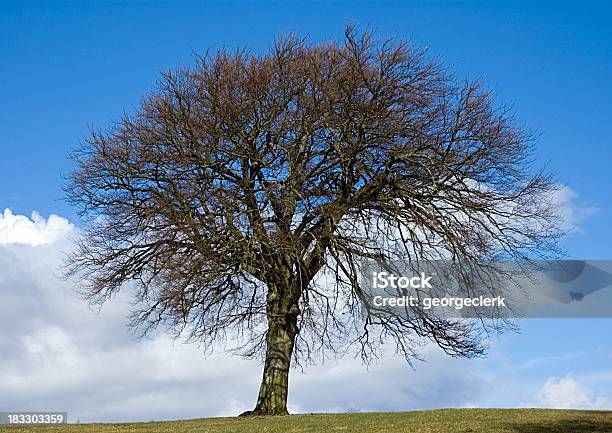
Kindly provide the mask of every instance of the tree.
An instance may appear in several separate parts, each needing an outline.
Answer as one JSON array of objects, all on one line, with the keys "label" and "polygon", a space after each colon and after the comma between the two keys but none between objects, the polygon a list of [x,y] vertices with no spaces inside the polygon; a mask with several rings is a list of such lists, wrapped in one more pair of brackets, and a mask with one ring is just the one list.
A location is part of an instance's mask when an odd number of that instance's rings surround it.
[{"label": "tree", "polygon": [[137,304],[131,322],[146,331],[163,323],[177,334],[206,345],[238,336],[240,343],[230,348],[246,356],[264,355],[263,378],[254,414],[286,414],[289,365],[353,348],[367,361],[377,354],[382,344],[389,340],[408,361],[418,357],[418,346],[430,339],[452,356],[472,357],[484,353],[483,333],[495,325],[480,321],[451,320],[422,314],[404,318],[381,317],[365,303],[358,275],[361,259],[388,260],[440,256],[475,264],[494,259],[543,257],[553,251],[559,233],[556,208],[549,198],[556,187],[549,177],[531,168],[532,133],[516,125],[507,109],[495,107],[491,94],[478,82],[457,83],[441,66],[404,42],[378,41],[349,27],[342,43],[312,44],[293,35],[278,40],[268,55],[222,51],[197,58],[197,67],[165,73],[157,88],[133,115],[127,115],[108,131],[93,131],[73,156],[77,164],[66,185],[67,196],[89,222],[75,252],[68,257],[68,274],[80,276],[83,294],[92,302],[104,302],[123,287],[132,286]]}]

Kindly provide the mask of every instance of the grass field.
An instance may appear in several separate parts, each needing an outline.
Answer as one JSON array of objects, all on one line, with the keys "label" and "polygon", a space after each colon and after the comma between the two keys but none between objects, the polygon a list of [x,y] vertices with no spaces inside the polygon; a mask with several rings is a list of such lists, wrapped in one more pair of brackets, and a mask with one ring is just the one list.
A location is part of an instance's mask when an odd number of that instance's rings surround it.
[{"label": "grass field", "polygon": [[0,432],[19,433],[24,432],[47,433],[65,432],[72,433],[253,433],[325,433],[329,432],[354,433],[463,433],[506,432],[510,433],[591,432],[612,432],[612,412],[595,411],[547,410],[526,409],[514,410],[484,409],[449,409],[443,410],[395,413],[367,413],[294,415],[283,417],[220,418],[165,422],[110,424],[86,424],[57,427],[0,427]]}]

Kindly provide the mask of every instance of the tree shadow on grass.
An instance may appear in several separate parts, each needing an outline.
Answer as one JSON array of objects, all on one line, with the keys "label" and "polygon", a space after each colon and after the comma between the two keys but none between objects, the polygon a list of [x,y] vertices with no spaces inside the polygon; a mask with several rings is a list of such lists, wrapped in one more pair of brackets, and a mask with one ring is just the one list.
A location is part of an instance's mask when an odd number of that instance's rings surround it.
[{"label": "tree shadow on grass", "polygon": [[528,422],[522,423],[518,423],[512,426],[517,433],[584,433],[612,433],[612,418],[586,420],[588,419],[570,420],[561,420],[538,423]]}]

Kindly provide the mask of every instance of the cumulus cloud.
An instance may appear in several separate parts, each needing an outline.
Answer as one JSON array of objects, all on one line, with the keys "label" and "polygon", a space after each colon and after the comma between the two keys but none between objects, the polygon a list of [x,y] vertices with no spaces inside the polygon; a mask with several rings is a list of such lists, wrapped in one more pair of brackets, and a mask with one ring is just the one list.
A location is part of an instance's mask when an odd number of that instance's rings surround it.
[{"label": "cumulus cloud", "polygon": [[[105,305],[100,312],[92,311],[75,293],[75,281],[63,281],[57,277],[61,253],[70,248],[69,235],[78,233],[76,227],[64,218],[52,215],[45,219],[36,213],[30,218],[6,210],[0,218],[0,390],[0,406],[12,410],[44,410],[68,411],[70,421],[110,421],[168,419],[234,415],[251,408],[256,399],[262,367],[258,361],[249,361],[223,354],[204,357],[203,348],[174,341],[162,330],[143,340],[135,339],[126,326],[130,299],[127,291]],[[289,406],[294,412],[409,410],[443,407],[514,406],[518,397],[511,379],[488,371],[486,361],[451,359],[429,346],[424,354],[427,363],[417,363],[415,371],[391,353],[367,370],[358,359],[346,358],[291,372]],[[594,394],[569,378],[549,380],[538,394],[538,405],[551,406],[560,405],[593,407],[610,403],[608,399]],[[558,395],[568,395],[567,400],[559,400]]]},{"label": "cumulus cloud", "polygon": [[13,243],[0,246],[0,392],[0,406],[12,410],[45,410],[68,411],[71,421],[104,421],[165,419],[204,416],[234,415],[249,408],[256,398],[260,367],[257,363],[222,355],[205,358],[201,348],[172,341],[165,333],[160,331],[148,339],[139,340],[126,327],[130,294],[123,294],[104,306],[101,311],[93,311],[75,294],[75,283],[57,278],[62,252],[71,245],[65,241],[59,240],[53,243],[26,247]]},{"label": "cumulus cloud", "polygon": [[53,243],[63,238],[75,228],[67,219],[55,215],[51,215],[46,219],[36,212],[33,212],[30,218],[23,215],[14,215],[11,210],[7,208],[0,216],[0,244],[23,244],[35,246]]},{"label": "cumulus cloud", "polygon": [[[252,408],[257,396],[262,367],[258,360],[246,360],[219,353],[205,358],[203,348],[174,341],[162,330],[143,340],[135,338],[126,327],[130,296],[126,291],[105,305],[100,312],[93,311],[75,294],[75,282],[57,278],[62,253],[71,247],[67,236],[78,230],[63,217],[42,218],[13,215],[10,211],[3,214],[3,241],[0,247],[0,365],[0,406],[14,410],[45,410],[68,411],[70,420],[103,421],[168,419],[234,415]],[[429,361],[413,371],[403,360],[390,356],[367,370],[358,359],[349,358],[291,372],[290,410],[297,412],[367,410],[400,410],[467,405],[478,401],[487,381],[469,361],[449,359],[434,349],[425,355]],[[451,372],[471,370],[471,377]]]},{"label": "cumulus cloud", "polygon": [[485,405],[495,384],[494,379],[488,376],[478,361],[461,359],[452,359],[443,354],[440,350],[430,345],[421,353],[426,361],[415,364],[414,369],[410,368],[402,357],[394,356],[392,348],[388,347],[386,352],[379,362],[366,368],[359,360],[348,357],[309,368],[304,374],[294,371],[291,380],[291,409],[297,412],[397,411],[418,410],[453,407],[467,407]]},{"label": "cumulus cloud", "polygon": [[[74,283],[55,278],[60,251],[69,245],[60,243],[35,247],[0,246],[0,354],[0,406],[14,410],[45,410],[68,411],[71,421],[111,421],[169,419],[235,415],[253,407],[257,396],[262,367],[258,360],[246,360],[221,353],[205,358],[203,348],[174,341],[161,330],[148,339],[137,340],[126,327],[130,293],[122,294],[105,305],[99,313],[92,310],[74,294]],[[356,359],[348,358],[306,368],[304,372],[292,370],[289,409],[296,412],[368,410],[405,410],[464,405],[479,401],[484,388],[488,388],[487,379],[478,373],[478,366],[466,360],[452,360],[433,350],[425,355],[429,361],[412,370],[403,360],[389,356],[368,370]],[[455,371],[470,372],[465,375]]]},{"label": "cumulus cloud", "polygon": [[608,396],[602,395],[596,395],[594,391],[587,385],[578,381],[571,374],[561,378],[555,377],[550,377],[537,393],[535,400],[537,406],[549,408],[566,409],[612,409],[612,402]]}]

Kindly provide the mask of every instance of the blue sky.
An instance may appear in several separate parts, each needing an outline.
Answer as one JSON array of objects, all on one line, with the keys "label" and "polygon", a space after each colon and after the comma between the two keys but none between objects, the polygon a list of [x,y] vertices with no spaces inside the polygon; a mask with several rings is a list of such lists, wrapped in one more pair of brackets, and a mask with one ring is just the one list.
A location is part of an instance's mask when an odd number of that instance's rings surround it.
[{"label": "blue sky", "polygon": [[[574,192],[575,222],[580,228],[563,242],[570,257],[609,259],[612,242],[611,214],[612,106],[612,5],[607,2],[461,2],[228,2],[107,2],[79,1],[0,2],[0,152],[0,211],[8,207],[16,214],[29,215],[34,209],[43,215],[58,214],[78,224],[73,210],[62,200],[62,176],[72,169],[66,154],[87,134],[88,126],[105,127],[138,104],[139,98],[153,87],[162,70],[193,63],[192,52],[223,47],[248,46],[257,52],[269,48],[275,35],[295,31],[317,40],[341,37],[344,25],[350,21],[375,30],[379,35],[406,38],[441,59],[458,78],[483,78],[497,94],[499,102],[513,104],[518,121],[540,132],[536,156],[560,181]],[[507,335],[495,341],[489,359],[474,363],[489,374],[523,380],[526,385],[545,382],[550,376],[584,378],[594,394],[612,397],[612,380],[598,382],[592,378],[605,373],[612,377],[612,347],[609,342],[610,320],[532,320],[522,322],[522,333]]]},{"label": "blue sky", "polygon": [[571,239],[570,255],[606,259],[612,233],[609,223],[611,194],[605,194],[611,178],[608,162],[612,156],[612,29],[608,22],[612,7],[606,3],[526,2],[288,2],[233,2],[128,2],[4,2],[0,3],[0,90],[3,157],[0,162],[2,204],[19,213],[28,213],[35,207],[43,214],[54,212],[72,217],[72,212],[61,200],[61,174],[69,171],[71,166],[65,155],[87,133],[88,126],[104,127],[137,105],[139,98],[153,87],[161,70],[193,64],[192,52],[221,47],[249,46],[256,51],[268,49],[275,35],[295,30],[316,40],[341,37],[344,24],[351,21],[376,30],[380,35],[407,38],[442,59],[459,78],[483,78],[499,96],[499,102],[513,104],[519,121],[541,132],[538,156],[562,182],[573,188],[583,206],[595,206],[601,210],[584,224],[580,240]]}]

